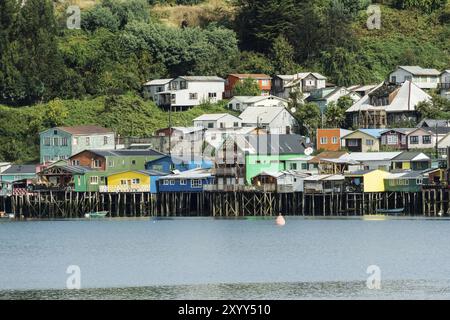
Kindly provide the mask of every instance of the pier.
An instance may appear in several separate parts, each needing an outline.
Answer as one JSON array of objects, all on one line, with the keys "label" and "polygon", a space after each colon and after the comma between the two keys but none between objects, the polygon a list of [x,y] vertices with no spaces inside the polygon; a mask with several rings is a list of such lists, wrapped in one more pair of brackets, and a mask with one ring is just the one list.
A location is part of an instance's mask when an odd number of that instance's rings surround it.
[{"label": "pier", "polygon": [[288,193],[245,191],[215,191],[191,193],[110,193],[88,192],[58,191],[40,192],[4,197],[0,197],[0,212],[15,213],[16,217],[25,219],[29,218],[46,219],[83,218],[86,213],[102,211],[108,211],[110,217],[234,217],[253,216],[257,217],[276,216],[280,213],[287,216],[337,216],[359,216],[375,214],[381,210],[404,208],[402,215],[431,217],[448,216],[450,212],[450,190],[442,188],[431,188],[415,193],[398,192],[368,193]]}]

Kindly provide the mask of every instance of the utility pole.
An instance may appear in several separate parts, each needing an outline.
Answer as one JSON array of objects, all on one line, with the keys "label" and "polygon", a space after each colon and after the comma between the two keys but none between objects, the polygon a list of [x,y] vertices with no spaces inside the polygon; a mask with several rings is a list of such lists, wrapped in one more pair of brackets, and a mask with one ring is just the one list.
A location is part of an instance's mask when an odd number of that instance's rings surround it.
[{"label": "utility pole", "polygon": [[171,144],[172,128],[171,114],[172,108],[172,103],[170,103],[169,106],[169,154],[171,157]]}]

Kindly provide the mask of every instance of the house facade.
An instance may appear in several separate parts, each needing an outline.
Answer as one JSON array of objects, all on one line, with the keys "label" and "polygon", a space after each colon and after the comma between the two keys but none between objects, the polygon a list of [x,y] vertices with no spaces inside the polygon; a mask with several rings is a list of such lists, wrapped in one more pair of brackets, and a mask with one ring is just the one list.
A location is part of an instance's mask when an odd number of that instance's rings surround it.
[{"label": "house facade", "polygon": [[157,98],[158,106],[165,110],[178,111],[184,111],[206,102],[217,103],[223,99],[223,93],[225,89],[225,80],[219,77],[211,76],[182,76],[172,80],[169,84],[169,90],[157,93]]},{"label": "house facade", "polygon": [[392,160],[392,170],[405,170],[422,171],[431,168],[431,158],[425,154],[421,152],[414,152],[410,151],[408,152],[404,152],[399,155]]},{"label": "house facade", "polygon": [[441,73],[435,69],[427,69],[417,66],[399,66],[396,70],[389,75],[389,82],[397,84],[402,84],[407,81],[410,81],[422,89],[436,89],[440,81],[440,77]]},{"label": "house facade", "polygon": [[380,142],[381,144],[381,149],[390,150],[408,150],[408,134],[409,134],[416,129],[404,128],[406,129],[388,129],[381,133],[381,138]]},{"label": "house facade", "polygon": [[418,119],[418,113],[416,109],[417,105],[421,102],[426,102],[431,100],[431,96],[409,80],[400,85],[389,83],[385,83],[381,84],[358,101],[346,111],[347,119],[347,124],[355,128],[364,128],[383,129],[389,127],[399,126],[400,123],[416,123]]},{"label": "house facade", "polygon": [[202,169],[197,169],[183,172],[179,172],[169,175],[162,177],[158,180],[158,188],[159,192],[178,192],[195,193],[202,192],[207,185],[213,185],[215,180],[210,171]]},{"label": "house facade", "polygon": [[23,180],[29,180],[34,179],[37,177],[38,167],[37,165],[12,165],[1,173],[0,174],[0,182],[9,183],[11,183]]},{"label": "house facade", "polygon": [[234,89],[236,85],[240,82],[242,82],[246,79],[253,79],[258,85],[262,96],[266,96],[270,94],[271,89],[272,85],[272,79],[269,75],[263,74],[231,74],[227,76],[225,84],[225,91],[224,96],[227,100],[234,96]]},{"label": "house facade", "polygon": [[251,107],[283,107],[288,108],[288,101],[284,99],[275,96],[269,95],[271,96],[236,96],[231,99],[228,104],[228,108],[235,111],[243,112],[246,108]]},{"label": "house facade", "polygon": [[408,150],[421,149],[431,149],[436,147],[437,140],[437,136],[430,130],[425,128],[419,128],[410,132],[407,137],[408,149]]},{"label": "house facade", "polygon": [[215,129],[222,128],[220,129],[233,128],[238,128],[242,126],[242,120],[238,117],[225,113],[223,114],[204,114],[198,117],[193,120],[194,127],[198,128],[209,129]]},{"label": "house facade", "polygon": [[248,107],[244,112],[240,114],[239,118],[242,118],[242,127],[254,127],[264,129],[269,134],[290,134],[296,132],[298,127],[298,122],[292,114],[284,107]]},{"label": "house facade", "polygon": [[450,69],[449,69],[442,72],[440,78],[439,88],[441,96],[450,100]]},{"label": "house facade", "polygon": [[309,94],[315,90],[321,89],[326,87],[326,77],[318,73],[307,72],[305,73],[299,73],[292,75],[278,75],[273,78],[272,92],[274,95],[284,99],[290,99],[290,94],[294,91],[298,91],[302,93],[305,99]]},{"label": "house facade", "polygon": [[158,106],[160,104],[159,99],[159,93],[169,91],[170,87],[170,82],[174,79],[172,78],[168,79],[159,79],[153,80],[148,82],[143,85],[143,94],[144,98],[153,100]]},{"label": "house facade", "polygon": [[115,149],[115,133],[108,129],[96,126],[78,126],[74,127],[57,127],[46,130],[40,133],[40,162],[45,164],[46,163],[62,160],[67,160],[73,155],[87,149],[106,150]]},{"label": "house facade", "polygon": [[338,128],[332,129],[317,129],[317,138],[316,140],[317,150],[328,151],[339,151],[341,148],[346,146],[343,143],[342,137],[343,137],[353,132],[352,131]]},{"label": "house facade", "polygon": [[343,137],[342,139],[346,148],[351,152],[378,152],[380,149],[380,139],[382,130],[372,129],[359,129]]},{"label": "house facade", "polygon": [[114,193],[124,192],[129,193],[144,192],[157,193],[157,182],[160,178],[165,176],[166,174],[160,172],[154,171],[145,171],[126,171],[112,174],[107,177],[107,181],[106,185],[99,187],[99,192]]},{"label": "house facade", "polygon": [[345,175],[347,191],[354,192],[374,193],[377,192],[384,192],[385,188],[384,179],[390,175],[389,171],[377,170],[370,170],[366,171],[359,171],[350,173]]},{"label": "house facade", "polygon": [[361,99],[361,96],[356,93],[350,91],[344,87],[332,87],[330,88],[325,88],[312,91],[308,98],[305,100],[308,102],[317,104],[323,113],[326,109],[328,104],[332,102],[337,103],[340,98],[347,96],[351,98],[354,103]]}]

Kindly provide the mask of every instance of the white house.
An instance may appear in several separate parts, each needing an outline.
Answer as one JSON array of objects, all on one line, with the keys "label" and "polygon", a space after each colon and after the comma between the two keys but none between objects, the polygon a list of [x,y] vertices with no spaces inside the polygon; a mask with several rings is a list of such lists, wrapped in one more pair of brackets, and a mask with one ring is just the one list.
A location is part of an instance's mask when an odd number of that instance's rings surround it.
[{"label": "white house", "polygon": [[194,127],[199,127],[207,129],[215,129],[219,128],[223,129],[228,128],[238,128],[242,126],[242,120],[235,116],[225,113],[220,114],[204,114],[199,117],[193,119]]},{"label": "white house", "polygon": [[169,84],[173,79],[171,78],[169,79],[159,79],[153,80],[148,82],[143,85],[143,93],[145,98],[153,100],[157,104],[159,104],[157,99],[159,98],[158,94],[169,90]]},{"label": "white house", "polygon": [[450,100],[450,69],[442,72],[440,78],[440,82],[439,86],[441,95],[442,96]]},{"label": "white house", "polygon": [[402,153],[401,151],[399,152],[355,152],[346,154],[340,157],[339,160],[346,161],[349,163],[354,162],[360,163],[357,165],[349,165],[349,171],[352,172],[362,170],[389,170],[392,164],[392,160],[396,157]]},{"label": "white house", "polygon": [[225,87],[225,80],[219,77],[213,76],[180,76],[180,77],[173,79],[169,84],[168,90],[158,93],[157,101],[159,106],[165,109],[170,109],[173,111],[184,111],[205,102],[215,103],[222,100]]},{"label": "white house", "polygon": [[396,70],[389,75],[389,82],[397,84],[401,84],[407,81],[410,81],[415,84],[422,89],[436,89],[440,81],[440,77],[441,73],[435,69],[427,69],[417,66],[399,66]]},{"label": "white house", "polygon": [[330,87],[314,90],[306,100],[306,101],[311,102],[317,104],[322,112],[326,112],[325,111],[328,105],[332,102],[337,103],[340,98],[347,96],[355,102],[360,101],[361,97],[358,93],[350,91],[350,90],[344,87]]},{"label": "white house", "polygon": [[243,111],[249,107],[288,107],[288,101],[279,97],[271,95],[269,96],[236,96],[232,98],[228,104],[228,108],[237,111]]},{"label": "white house", "polygon": [[273,134],[290,134],[294,132],[298,126],[298,122],[290,112],[284,107],[249,107],[239,116],[242,120],[242,127],[255,127],[265,129],[268,133]]},{"label": "white house", "polygon": [[278,75],[274,77],[273,82],[273,94],[284,99],[289,99],[289,96],[292,91],[297,90],[303,93],[305,97],[309,96],[309,93],[315,90],[327,87],[326,86],[326,82],[327,78],[319,73],[307,72],[302,73],[298,73],[293,75]]}]

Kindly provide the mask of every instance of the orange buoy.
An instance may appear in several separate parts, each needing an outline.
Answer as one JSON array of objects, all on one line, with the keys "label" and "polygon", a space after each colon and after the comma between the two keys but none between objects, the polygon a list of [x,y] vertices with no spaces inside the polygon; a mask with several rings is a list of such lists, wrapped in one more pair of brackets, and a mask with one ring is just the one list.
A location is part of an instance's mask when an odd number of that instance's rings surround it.
[{"label": "orange buoy", "polygon": [[284,217],[280,214],[276,219],[276,224],[279,226],[284,226],[286,223],[286,221]]}]

